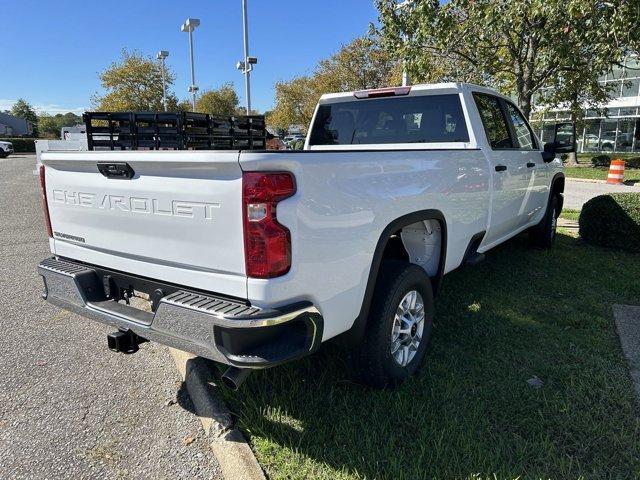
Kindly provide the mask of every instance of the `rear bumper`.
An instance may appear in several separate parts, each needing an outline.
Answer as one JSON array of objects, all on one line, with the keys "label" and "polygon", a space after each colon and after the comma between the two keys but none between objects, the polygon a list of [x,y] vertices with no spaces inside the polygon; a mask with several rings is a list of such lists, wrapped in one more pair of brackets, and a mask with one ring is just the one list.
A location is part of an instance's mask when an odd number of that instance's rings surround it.
[{"label": "rear bumper", "polygon": [[[38,270],[44,281],[43,298],[57,306],[123,331],[132,331],[140,337],[226,364],[246,368],[265,368],[290,361],[315,351],[322,341],[323,318],[310,302],[301,302],[275,309],[260,309],[243,302],[205,293],[193,291],[118,272],[109,272],[99,267],[53,257],[40,262]],[[116,301],[111,291],[124,285],[145,288],[154,300],[155,311],[143,311]]]}]

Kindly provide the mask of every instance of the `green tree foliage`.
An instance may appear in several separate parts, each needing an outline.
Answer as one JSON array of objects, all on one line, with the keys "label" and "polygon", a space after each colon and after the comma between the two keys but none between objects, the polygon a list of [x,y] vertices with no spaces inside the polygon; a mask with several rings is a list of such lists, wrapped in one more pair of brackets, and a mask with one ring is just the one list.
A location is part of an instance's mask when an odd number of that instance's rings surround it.
[{"label": "green tree foliage", "polygon": [[32,105],[22,98],[19,98],[10,110],[10,114],[16,117],[25,119],[32,123],[33,127],[33,132],[34,136],[38,136],[38,117]]},{"label": "green tree foliage", "polygon": [[376,37],[367,36],[357,38],[349,44],[342,46],[340,50],[329,58],[321,61],[311,75],[299,76],[287,81],[280,81],[275,84],[275,106],[268,116],[268,123],[279,128],[286,129],[291,125],[309,126],[316,103],[323,93],[358,90],[381,87],[400,83],[401,71],[398,62],[381,48]]},{"label": "green tree foliage", "polygon": [[225,83],[220,88],[203,91],[197,98],[196,105],[198,112],[219,115],[233,115],[237,114],[239,103],[239,98],[232,83]]},{"label": "green tree foliage", "polygon": [[84,123],[81,117],[71,112],[55,115],[43,114],[39,116],[39,132],[41,136],[49,138],[59,138],[62,127],[71,126]]},{"label": "green tree foliage", "polygon": [[570,102],[576,105],[585,101],[600,101],[607,96],[607,88],[597,83],[597,77],[621,61],[627,49],[637,49],[640,30],[637,26],[640,10],[640,0],[501,0],[453,0],[443,3],[433,0],[414,0],[399,9],[395,0],[376,0],[381,22],[380,34],[384,44],[391,54],[406,60],[412,79],[418,81],[467,81],[489,85],[515,97],[524,114],[530,116],[534,94],[553,92],[546,99],[554,104]]},{"label": "green tree foliage", "polygon": [[[101,85],[105,91],[103,95],[97,94],[91,98],[95,109],[102,111],[160,111],[164,109],[162,99],[162,68],[158,61],[134,51],[130,52],[125,49],[122,53],[122,60],[112,63],[100,76]],[[167,93],[169,111],[177,109],[178,101],[173,93]],[[166,78],[167,90],[174,82],[175,77],[170,69],[166,67]]]}]

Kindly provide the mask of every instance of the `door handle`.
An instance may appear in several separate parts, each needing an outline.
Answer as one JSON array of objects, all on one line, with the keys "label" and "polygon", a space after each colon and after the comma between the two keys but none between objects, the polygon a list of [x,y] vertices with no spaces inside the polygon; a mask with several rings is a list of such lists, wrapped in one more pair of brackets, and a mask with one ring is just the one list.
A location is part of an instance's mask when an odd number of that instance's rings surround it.
[{"label": "door handle", "polygon": [[107,162],[98,162],[97,167],[100,173],[104,176],[108,178],[119,179],[132,179],[135,173],[131,166],[127,163],[123,162],[115,162],[111,163]]},{"label": "door handle", "polygon": [[537,165],[533,162],[528,162],[527,164],[527,168],[532,168],[536,166]]},{"label": "door handle", "polygon": [[505,171],[507,170],[507,166],[505,165],[496,165],[495,167],[495,171],[498,172]]}]

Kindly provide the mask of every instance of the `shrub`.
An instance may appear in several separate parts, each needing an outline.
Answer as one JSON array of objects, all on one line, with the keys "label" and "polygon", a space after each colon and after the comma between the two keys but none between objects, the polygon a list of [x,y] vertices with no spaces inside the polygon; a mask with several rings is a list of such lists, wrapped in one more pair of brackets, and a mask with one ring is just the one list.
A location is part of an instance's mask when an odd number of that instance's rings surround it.
[{"label": "shrub", "polygon": [[7,141],[12,143],[14,148],[15,153],[35,153],[35,139],[26,137],[22,138],[1,138],[0,136],[0,141]]},{"label": "shrub", "polygon": [[624,159],[626,164],[626,168],[640,169],[640,157],[636,156],[637,157],[631,157]]},{"label": "shrub", "polygon": [[640,252],[640,193],[613,193],[615,194],[602,195],[589,200],[583,207],[579,219],[579,233],[584,240],[592,244],[635,252]]},{"label": "shrub", "polygon": [[604,155],[597,155],[591,158],[591,162],[592,166],[597,167],[610,167],[611,157],[608,155],[602,154]]},{"label": "shrub", "polygon": [[640,169],[640,158],[639,156],[624,158],[623,156],[617,157],[614,153],[612,156],[604,154],[600,155],[596,155],[591,158],[591,162],[592,166],[597,167],[609,167],[612,159],[620,158],[625,161],[626,168]]}]

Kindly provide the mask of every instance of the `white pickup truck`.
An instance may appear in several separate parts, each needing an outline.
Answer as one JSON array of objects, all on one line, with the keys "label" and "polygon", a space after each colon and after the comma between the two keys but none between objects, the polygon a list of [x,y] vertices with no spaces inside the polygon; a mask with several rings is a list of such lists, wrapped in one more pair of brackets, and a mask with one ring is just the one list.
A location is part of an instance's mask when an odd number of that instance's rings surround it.
[{"label": "white pickup truck", "polygon": [[[52,256],[38,266],[45,283],[43,297],[53,304],[114,327],[108,339],[111,350],[134,353],[142,341],[152,340],[229,365],[222,380],[236,389],[251,370],[279,365],[315,351],[324,342],[337,337],[351,347],[355,378],[376,387],[394,386],[417,370],[423,360],[432,328],[434,298],[446,273],[466,263],[477,263],[486,251],[527,229],[536,247],[551,247],[563,201],[564,177],[558,153],[575,150],[575,133],[542,146],[524,117],[510,99],[486,88],[467,84],[447,83],[323,95],[317,107],[303,151],[123,151],[43,152],[40,170],[43,203]],[[133,306],[137,299],[149,307]]]}]

